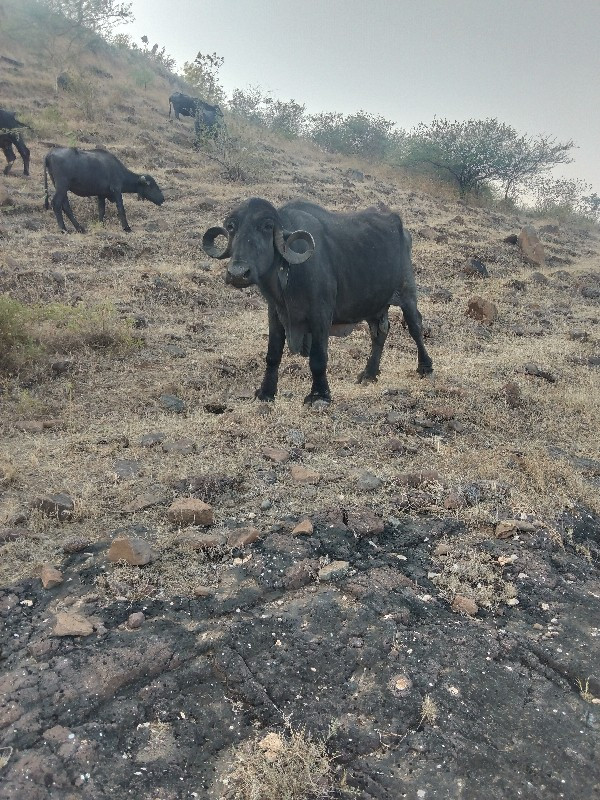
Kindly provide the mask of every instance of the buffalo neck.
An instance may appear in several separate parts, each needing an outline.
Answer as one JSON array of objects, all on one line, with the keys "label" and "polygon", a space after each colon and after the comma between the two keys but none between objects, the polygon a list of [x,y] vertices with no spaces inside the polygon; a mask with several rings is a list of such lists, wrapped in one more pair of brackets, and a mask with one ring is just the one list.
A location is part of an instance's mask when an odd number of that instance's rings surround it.
[{"label": "buffalo neck", "polygon": [[122,181],[122,193],[132,193],[137,191],[138,189],[140,179],[140,175],[133,172],[125,168]]}]

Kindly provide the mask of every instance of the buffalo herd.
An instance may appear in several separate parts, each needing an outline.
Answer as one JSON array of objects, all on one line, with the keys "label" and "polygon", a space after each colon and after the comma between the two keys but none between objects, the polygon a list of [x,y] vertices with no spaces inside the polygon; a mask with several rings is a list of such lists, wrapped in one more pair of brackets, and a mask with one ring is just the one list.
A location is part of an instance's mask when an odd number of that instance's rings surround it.
[{"label": "buffalo herd", "polygon": [[[256,285],[268,305],[268,339],[265,374],[255,396],[262,401],[273,401],[277,392],[279,369],[286,341],[291,352],[308,357],[313,382],[304,403],[328,404],[332,400],[327,375],[329,335],[344,335],[364,320],[368,324],[372,347],[365,367],[358,377],[359,382],[376,381],[389,328],[389,307],[400,306],[409,332],[417,347],[417,372],[423,376],[432,372],[432,361],[425,349],[411,258],[411,237],[399,216],[391,211],[372,208],[353,213],[334,213],[307,201],[295,201],[278,208],[262,198],[251,198],[229,212],[222,226],[211,227],[203,234],[203,250],[214,259],[229,259],[224,281],[238,289]],[[53,147],[44,158],[45,209],[52,206],[59,228],[66,233],[63,211],[78,232],[84,232],[69,204],[68,191],[83,197],[96,196],[99,222],[104,221],[106,200],[115,203],[123,231],[129,231],[122,195],[131,193],[160,206],[165,196],[150,174],[132,172],[115,156],[103,148],[88,150],[70,147]],[[22,157],[25,175],[29,175],[29,153],[20,131],[27,126],[12,113],[0,110],[0,144],[7,158],[6,175],[15,161],[14,146]],[[222,126],[222,110],[179,92],[168,98],[177,120],[181,116],[195,116],[197,131]],[[48,190],[48,174],[55,188],[51,201]]]}]

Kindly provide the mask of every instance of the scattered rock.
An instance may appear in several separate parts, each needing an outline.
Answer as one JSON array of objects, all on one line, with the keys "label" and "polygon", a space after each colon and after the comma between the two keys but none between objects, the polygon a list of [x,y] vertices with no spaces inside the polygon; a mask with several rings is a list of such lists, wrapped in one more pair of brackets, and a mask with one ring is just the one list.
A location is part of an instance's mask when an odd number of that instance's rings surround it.
[{"label": "scattered rock", "polygon": [[346,575],[350,566],[348,561],[336,560],[318,570],[318,579],[323,582],[333,581]]},{"label": "scattered rock", "polygon": [[159,488],[155,490],[150,490],[137,496],[131,501],[122,507],[121,511],[125,513],[133,513],[147,510],[157,505],[164,505],[169,499],[166,492]]},{"label": "scattered rock", "polygon": [[436,237],[438,236],[438,232],[430,226],[425,226],[418,230],[418,234],[423,238],[431,241],[435,241]]},{"label": "scattered rock", "polygon": [[195,597],[201,598],[205,598],[210,597],[215,593],[209,586],[199,585],[194,588],[193,592]]},{"label": "scattered rock", "polygon": [[456,594],[452,602],[452,607],[453,611],[471,616],[477,615],[478,607],[474,600],[463,595]]},{"label": "scattered rock", "polygon": [[196,498],[179,498],[172,503],[167,512],[167,517],[170,522],[180,525],[194,525],[209,526],[213,524],[213,510],[210,505]]},{"label": "scattered rock", "polygon": [[135,612],[129,615],[127,622],[127,627],[131,629],[139,629],[145,621],[145,617],[144,613],[140,611],[141,612]]},{"label": "scattered rock", "polygon": [[155,445],[163,442],[166,437],[166,434],[161,432],[154,432],[143,435],[140,440],[140,446],[145,447],[151,447]]},{"label": "scattered rock", "polygon": [[193,454],[196,450],[196,443],[192,440],[188,438],[183,438],[173,442],[167,443],[163,443],[162,448],[163,452],[170,454],[174,454],[183,456]]},{"label": "scattered rock", "polygon": [[115,539],[111,545],[108,554],[108,559],[113,563],[124,561],[133,566],[142,566],[155,561],[158,555],[149,542],[143,539],[135,537]]},{"label": "scattered rock", "polygon": [[81,552],[90,546],[90,542],[88,539],[80,538],[73,538],[68,540],[63,543],[62,549],[65,554],[72,554]]},{"label": "scattered rock", "polygon": [[473,257],[466,260],[462,268],[462,273],[470,277],[486,278],[490,276],[484,263],[480,259]]},{"label": "scattered rock", "polygon": [[496,538],[501,539],[509,538],[518,532],[532,532],[536,529],[534,525],[527,521],[515,519],[509,519],[507,520],[502,520],[497,523],[495,531]]},{"label": "scattered rock", "polygon": [[176,358],[184,358],[187,356],[187,352],[184,347],[176,344],[169,344],[165,346],[165,350],[171,357]]},{"label": "scattered rock", "polygon": [[392,677],[390,680],[388,685],[393,694],[401,696],[406,694],[413,686],[413,681],[406,675],[400,674]]},{"label": "scattered rock", "polygon": [[254,527],[241,527],[233,530],[227,537],[227,545],[232,548],[242,548],[258,540],[260,536],[260,531]]},{"label": "scattered rock", "polygon": [[468,303],[467,315],[473,319],[487,323],[493,323],[498,317],[498,311],[496,305],[490,301],[486,300],[481,297],[477,296],[470,299]]},{"label": "scattered rock", "polygon": [[509,244],[513,245],[517,245],[518,243],[518,235],[516,234],[511,234],[509,235],[503,239],[503,242]]},{"label": "scattered rock", "polygon": [[321,477],[319,473],[316,471],[301,465],[293,465],[291,468],[291,476],[295,483],[317,485],[320,481]]},{"label": "scattered rock", "polygon": [[42,538],[35,534],[24,528],[16,527],[8,527],[6,528],[0,529],[0,543],[15,541],[22,538],[28,538],[32,539],[37,538]]},{"label": "scattered rock", "polygon": [[540,285],[547,285],[549,282],[548,278],[542,273],[538,271],[536,271],[529,276],[531,281]]},{"label": "scattered rock", "polygon": [[63,583],[63,577],[61,572],[51,565],[45,564],[41,567],[40,577],[42,584],[45,589],[51,589]]},{"label": "scattered rock", "polygon": [[314,582],[317,578],[319,569],[319,563],[317,559],[303,559],[296,562],[286,569],[283,581],[284,587],[288,590],[295,590]]},{"label": "scattered rock", "polygon": [[175,395],[164,394],[159,397],[159,403],[164,410],[180,414],[185,412],[185,405],[184,401]]},{"label": "scattered rock", "polygon": [[62,522],[71,518],[74,510],[74,503],[71,497],[64,493],[45,496],[36,498],[32,503],[32,507],[40,510],[46,516],[55,517]]},{"label": "scattered rock", "polygon": [[143,468],[142,464],[140,462],[130,459],[117,459],[113,465],[113,471],[116,477],[121,480],[130,480],[139,477],[142,472]]},{"label": "scattered rock", "polygon": [[429,296],[429,299],[434,302],[450,302],[453,298],[452,293],[448,290],[444,288],[437,288],[432,291]]},{"label": "scattered rock", "polygon": [[524,365],[523,370],[525,374],[535,377],[543,378],[545,380],[551,383],[556,382],[556,378],[549,372],[543,369],[538,365],[529,361],[528,363]]},{"label": "scattered rock", "polygon": [[52,633],[56,637],[75,636],[88,636],[92,634],[94,629],[92,622],[83,615],[75,612],[62,611],[56,613],[55,621]]},{"label": "scattered rock", "polygon": [[293,528],[292,533],[293,536],[302,535],[306,535],[310,536],[313,534],[314,528],[312,521],[308,517],[302,520]]},{"label": "scattered rock", "polygon": [[357,536],[362,538],[379,535],[383,533],[385,528],[383,520],[370,510],[366,509],[361,511],[347,511],[347,527]]},{"label": "scattered rock", "polygon": [[264,447],[262,450],[262,455],[267,459],[275,463],[282,464],[287,462],[290,457],[290,453],[286,450],[282,448],[274,447]]},{"label": "scattered rock", "polygon": [[530,225],[526,225],[522,229],[518,237],[518,244],[526,261],[533,266],[539,267],[544,265],[545,257],[545,251],[534,226]]},{"label": "scattered rock", "polygon": [[451,491],[444,499],[443,505],[446,510],[456,510],[462,508],[466,505],[464,497],[461,493],[456,491]]}]

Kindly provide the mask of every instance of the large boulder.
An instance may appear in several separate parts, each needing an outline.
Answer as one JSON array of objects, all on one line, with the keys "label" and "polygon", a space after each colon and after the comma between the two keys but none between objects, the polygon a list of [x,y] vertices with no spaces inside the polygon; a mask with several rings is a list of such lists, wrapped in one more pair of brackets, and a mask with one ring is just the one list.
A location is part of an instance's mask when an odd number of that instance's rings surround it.
[{"label": "large boulder", "polygon": [[525,225],[522,229],[518,237],[518,244],[526,261],[533,266],[540,267],[544,265],[545,259],[545,253],[544,248],[539,238],[535,227],[531,225]]}]

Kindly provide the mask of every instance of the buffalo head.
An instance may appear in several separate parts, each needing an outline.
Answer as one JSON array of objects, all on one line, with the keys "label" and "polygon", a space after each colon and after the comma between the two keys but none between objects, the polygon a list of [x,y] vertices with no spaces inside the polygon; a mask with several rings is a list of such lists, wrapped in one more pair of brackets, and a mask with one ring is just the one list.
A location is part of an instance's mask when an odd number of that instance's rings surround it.
[{"label": "buffalo head", "polygon": [[[207,230],[203,238],[203,249],[209,256],[220,259],[230,258],[225,280],[237,288],[244,288],[260,282],[277,265],[285,267],[290,264],[300,264],[311,257],[315,248],[315,243],[311,234],[302,230],[291,232],[284,229],[277,211],[269,202],[258,198],[252,198],[232,211],[227,217],[223,227],[213,227]],[[215,239],[220,236],[226,237],[227,242],[224,248],[218,248],[215,243]],[[291,248],[293,243],[300,243],[300,249]]]},{"label": "buffalo head", "polygon": [[144,174],[139,176],[137,188],[138,197],[142,199],[146,199],[160,206],[164,201],[164,196],[155,180],[149,175]]}]

